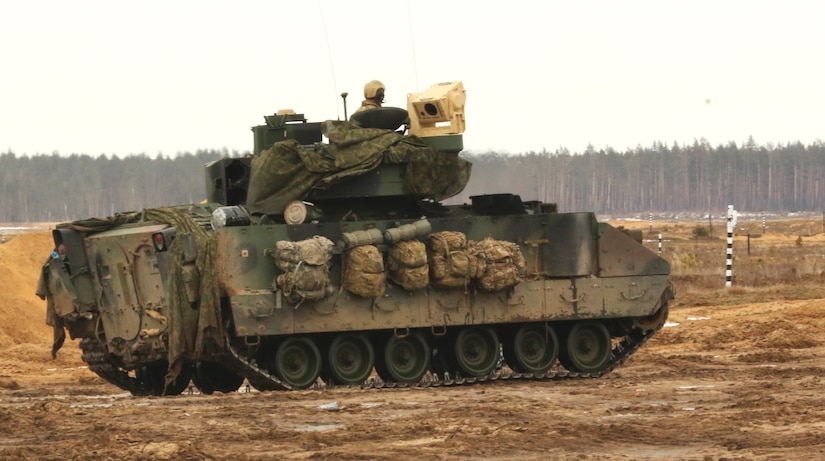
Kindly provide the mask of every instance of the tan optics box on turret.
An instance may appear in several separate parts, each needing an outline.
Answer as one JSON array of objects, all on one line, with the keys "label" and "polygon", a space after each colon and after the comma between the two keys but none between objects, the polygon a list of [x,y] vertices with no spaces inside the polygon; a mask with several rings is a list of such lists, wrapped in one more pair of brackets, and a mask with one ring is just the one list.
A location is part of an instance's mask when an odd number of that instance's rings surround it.
[{"label": "tan optics box on turret", "polygon": [[462,81],[435,84],[422,93],[409,94],[407,100],[407,108],[410,118],[410,124],[409,133],[415,135],[423,137],[456,134],[465,132],[465,116],[464,109],[466,96]]}]

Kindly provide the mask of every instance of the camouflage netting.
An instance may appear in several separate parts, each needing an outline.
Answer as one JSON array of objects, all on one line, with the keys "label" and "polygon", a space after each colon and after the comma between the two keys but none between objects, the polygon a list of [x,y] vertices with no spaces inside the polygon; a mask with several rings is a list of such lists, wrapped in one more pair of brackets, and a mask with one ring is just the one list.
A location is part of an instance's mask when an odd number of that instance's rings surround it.
[{"label": "camouflage netting", "polygon": [[143,216],[143,212],[127,212],[123,213],[118,213],[113,216],[104,218],[90,218],[69,223],[59,224],[55,227],[60,228],[66,227],[81,232],[102,232],[124,224],[138,222]]},{"label": "camouflage netting", "polygon": [[455,155],[436,151],[417,136],[404,136],[392,130],[359,127],[349,122],[341,121],[327,121],[322,123],[322,132],[329,140],[329,144],[316,144],[313,149],[304,148],[296,140],[288,140],[277,143],[253,157],[246,204],[249,211],[254,214],[282,214],[286,205],[293,200],[302,199],[313,189],[325,189],[343,179],[366,173],[378,167],[382,162],[395,163],[406,163],[404,178],[404,192],[412,196],[442,200],[453,196],[461,192],[469,180],[471,164]]},{"label": "camouflage netting", "polygon": [[[169,349],[168,353],[169,371],[166,377],[167,385],[176,379],[182,368],[184,358],[198,358],[203,354],[207,339],[213,340],[218,347],[223,347],[225,334],[221,316],[219,287],[216,261],[217,243],[215,238],[194,221],[186,209],[176,208],[145,209],[146,219],[176,227],[176,238],[168,250],[168,268],[169,280],[167,289],[170,297],[169,334]],[[184,259],[182,242],[189,234],[194,238],[197,248],[197,255],[195,263],[199,276],[199,298],[197,310],[191,308],[184,281]]]},{"label": "camouflage netting", "polygon": [[[147,209],[142,212],[121,213],[109,218],[94,218],[76,221],[64,226],[80,231],[89,232],[101,232],[125,224],[139,222],[145,220],[169,225],[176,228],[176,238],[168,250],[168,270],[169,278],[167,290],[170,296],[168,317],[169,349],[168,353],[169,371],[166,378],[167,383],[172,382],[180,372],[185,358],[198,358],[203,353],[208,338],[213,339],[220,348],[224,346],[224,327],[221,319],[219,286],[215,261],[216,243],[215,237],[208,233],[191,217],[187,208],[170,208]],[[195,263],[199,277],[199,300],[197,309],[191,308],[184,281],[184,267],[183,244],[178,244],[190,235],[194,238],[197,248],[197,257]]]}]

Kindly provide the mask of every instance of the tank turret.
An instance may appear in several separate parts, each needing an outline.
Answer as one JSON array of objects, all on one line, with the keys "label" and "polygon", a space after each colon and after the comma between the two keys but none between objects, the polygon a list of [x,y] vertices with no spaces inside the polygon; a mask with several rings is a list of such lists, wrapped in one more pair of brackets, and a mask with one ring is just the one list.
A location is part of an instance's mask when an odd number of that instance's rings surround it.
[{"label": "tank turret", "polygon": [[355,113],[349,121],[308,122],[304,115],[286,111],[264,117],[266,124],[253,127],[254,145],[252,157],[219,160],[206,166],[208,201],[232,206],[243,205],[250,214],[281,222],[288,210],[310,206],[306,216],[331,220],[373,217],[415,217],[434,208],[432,204],[460,193],[469,179],[471,165],[458,156],[463,147],[465,91],[461,82],[435,84],[425,92],[409,95],[407,109],[383,107]]}]

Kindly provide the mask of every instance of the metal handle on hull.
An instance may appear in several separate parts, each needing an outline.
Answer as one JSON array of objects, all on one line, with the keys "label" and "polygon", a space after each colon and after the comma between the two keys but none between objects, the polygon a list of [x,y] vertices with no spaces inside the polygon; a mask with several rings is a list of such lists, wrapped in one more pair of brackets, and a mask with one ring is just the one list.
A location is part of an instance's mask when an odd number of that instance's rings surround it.
[{"label": "metal handle on hull", "polygon": [[560,294],[560,298],[564,301],[570,303],[575,303],[583,301],[586,299],[586,295],[584,294],[576,298],[570,299],[565,298],[563,294]]},{"label": "metal handle on hull", "polygon": [[627,297],[624,293],[625,292],[620,292],[621,296],[626,300],[635,300],[639,299],[645,295],[648,289],[644,289],[639,295]]}]

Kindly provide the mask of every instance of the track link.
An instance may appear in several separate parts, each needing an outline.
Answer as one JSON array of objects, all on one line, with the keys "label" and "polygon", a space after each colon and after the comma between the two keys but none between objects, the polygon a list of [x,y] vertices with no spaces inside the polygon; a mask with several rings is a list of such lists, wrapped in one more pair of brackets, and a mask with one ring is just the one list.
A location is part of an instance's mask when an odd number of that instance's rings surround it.
[{"label": "track link", "polygon": [[98,340],[94,338],[86,338],[80,341],[80,347],[82,351],[81,359],[88,364],[89,369],[108,382],[128,391],[134,396],[153,395],[154,391],[142,381],[136,378],[131,376],[125,371],[119,367],[111,360],[102,343]]}]

